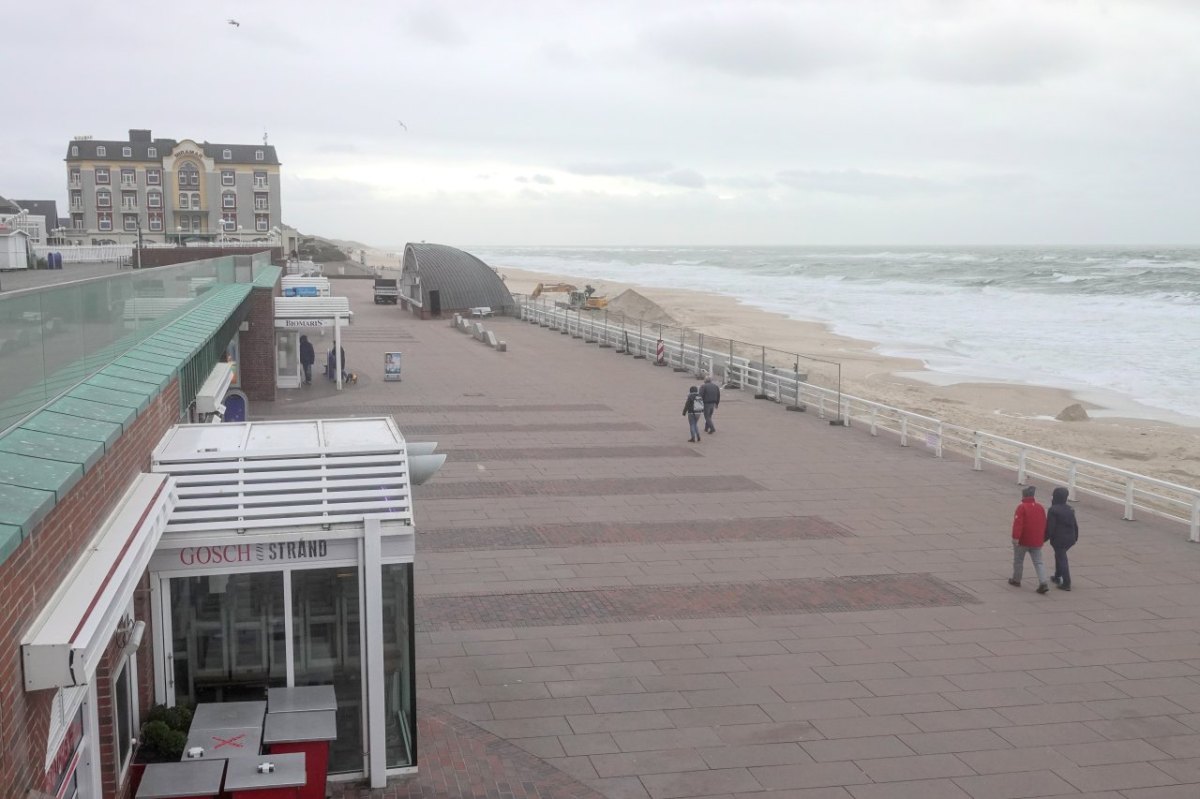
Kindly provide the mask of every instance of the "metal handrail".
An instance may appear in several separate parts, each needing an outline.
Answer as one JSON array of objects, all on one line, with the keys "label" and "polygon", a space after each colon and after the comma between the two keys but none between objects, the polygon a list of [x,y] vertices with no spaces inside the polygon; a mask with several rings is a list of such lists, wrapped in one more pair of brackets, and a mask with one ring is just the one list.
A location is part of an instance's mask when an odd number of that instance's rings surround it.
[{"label": "metal handrail", "polygon": [[748,359],[704,348],[701,334],[694,345],[688,344],[682,331],[679,339],[647,335],[641,324],[635,329],[604,316],[603,323],[592,316],[583,319],[579,313],[525,301],[518,304],[518,317],[554,329],[561,329],[589,342],[625,345],[643,355],[655,357],[658,341],[663,342],[665,363],[681,370],[716,374],[719,366],[726,384],[744,388],[780,402],[790,399],[798,405],[814,405],[820,418],[833,414],[837,422],[847,427],[864,423],[874,437],[882,430],[894,434],[905,448],[913,437],[922,436],[935,457],[943,458],[947,449],[971,457],[973,470],[982,470],[985,463],[1016,472],[1017,484],[1023,485],[1032,477],[1065,483],[1072,501],[1076,501],[1080,492],[1121,505],[1125,520],[1133,520],[1138,510],[1187,524],[1190,541],[1200,542],[1200,490],[999,435],[956,425],[943,420],[808,383],[796,370],[790,374],[764,362],[752,363]]}]

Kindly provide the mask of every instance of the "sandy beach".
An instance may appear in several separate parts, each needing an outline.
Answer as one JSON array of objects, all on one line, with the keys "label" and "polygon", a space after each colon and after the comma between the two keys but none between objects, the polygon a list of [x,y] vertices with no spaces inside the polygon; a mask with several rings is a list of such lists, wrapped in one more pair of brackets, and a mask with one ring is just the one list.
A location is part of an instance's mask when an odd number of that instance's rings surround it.
[{"label": "sandy beach", "polygon": [[[1060,388],[1001,382],[954,382],[952,377],[926,370],[922,361],[886,356],[877,351],[878,343],[839,336],[822,324],[796,320],[747,305],[731,297],[681,289],[665,289],[607,281],[590,281],[598,293],[612,299],[631,288],[661,308],[674,321],[698,332],[840,362],[845,393],[938,418],[963,427],[981,430],[1193,487],[1200,486],[1200,426],[1167,422],[1161,413],[1150,419],[1118,414],[1091,398],[1082,398]],[[494,263],[514,294],[529,294],[539,282],[583,283],[580,278],[526,270],[512,264]],[[1054,419],[1065,407],[1080,402],[1093,417],[1085,421],[1064,422]],[[367,251],[367,264],[397,268],[399,252]]]}]

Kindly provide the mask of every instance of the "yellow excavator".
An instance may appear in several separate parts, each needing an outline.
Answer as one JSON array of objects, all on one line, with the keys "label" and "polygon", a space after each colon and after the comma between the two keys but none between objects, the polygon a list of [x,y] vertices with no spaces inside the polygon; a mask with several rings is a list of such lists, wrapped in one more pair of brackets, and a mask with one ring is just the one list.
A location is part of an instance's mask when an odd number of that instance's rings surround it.
[{"label": "yellow excavator", "polygon": [[560,307],[582,310],[597,310],[604,309],[609,302],[606,296],[595,296],[596,289],[588,284],[582,291],[572,284],[560,283],[545,284],[540,282],[530,295],[530,299],[535,299],[544,293],[560,292],[568,294],[568,302],[555,302]]}]

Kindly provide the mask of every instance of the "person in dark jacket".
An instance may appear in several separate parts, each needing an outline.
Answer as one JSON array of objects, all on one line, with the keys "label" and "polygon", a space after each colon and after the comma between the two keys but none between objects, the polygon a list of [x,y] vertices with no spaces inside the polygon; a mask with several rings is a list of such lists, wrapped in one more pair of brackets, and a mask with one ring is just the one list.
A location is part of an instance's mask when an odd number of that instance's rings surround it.
[{"label": "person in dark jacket", "polygon": [[299,348],[300,362],[303,369],[305,384],[311,384],[311,379],[312,367],[315,361],[315,353],[313,345],[309,341],[306,335],[300,335]]},{"label": "person in dark jacket", "polygon": [[683,408],[683,413],[688,419],[691,437],[689,438],[689,442],[700,442],[701,438],[698,426],[698,421],[701,413],[695,410],[695,405],[699,397],[698,388],[695,386],[691,386]]},{"label": "person in dark jacket", "polygon": [[1055,569],[1052,581],[1062,590],[1071,591],[1071,579],[1067,552],[1078,540],[1078,526],[1074,510],[1068,504],[1069,490],[1064,487],[1056,487],[1052,495],[1052,504],[1047,513],[1046,528],[1046,538],[1052,546],[1055,556]]},{"label": "person in dark jacket", "polygon": [[1035,500],[1035,486],[1025,486],[1022,491],[1022,499],[1014,514],[1012,529],[1012,536],[1014,553],[1012,578],[1008,581],[1010,585],[1019,587],[1021,583],[1025,554],[1028,553],[1035,568],[1039,583],[1037,593],[1044,594],[1048,592],[1049,588],[1042,556],[1042,549],[1045,542],[1046,520],[1046,512],[1043,506]]},{"label": "person in dark jacket", "polygon": [[720,401],[720,387],[712,381],[711,376],[705,376],[703,382],[698,391],[704,403],[703,414],[705,425],[705,432],[711,434],[716,432],[715,427],[712,422],[712,417]]}]

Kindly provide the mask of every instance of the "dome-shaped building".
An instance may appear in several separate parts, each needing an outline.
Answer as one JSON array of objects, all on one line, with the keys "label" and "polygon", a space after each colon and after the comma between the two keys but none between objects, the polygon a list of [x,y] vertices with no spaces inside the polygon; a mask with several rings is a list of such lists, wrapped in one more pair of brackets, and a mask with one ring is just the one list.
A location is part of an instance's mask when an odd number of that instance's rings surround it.
[{"label": "dome-shaped building", "polygon": [[436,318],[455,313],[468,313],[470,308],[489,307],[498,314],[515,304],[511,294],[498,274],[484,262],[470,253],[444,245],[420,243],[410,243],[405,246],[401,282],[401,304],[421,318]]}]

